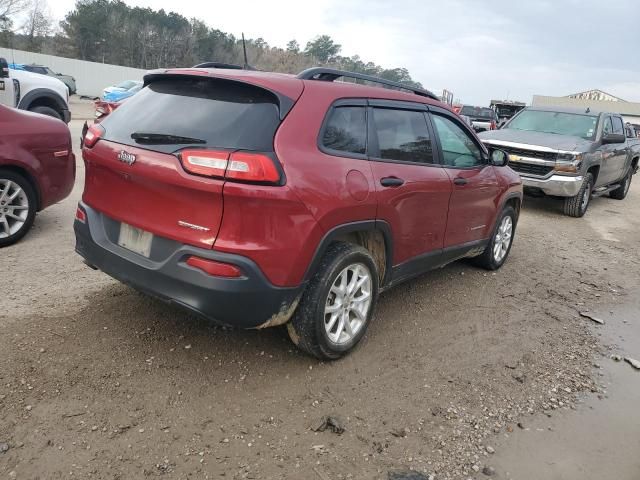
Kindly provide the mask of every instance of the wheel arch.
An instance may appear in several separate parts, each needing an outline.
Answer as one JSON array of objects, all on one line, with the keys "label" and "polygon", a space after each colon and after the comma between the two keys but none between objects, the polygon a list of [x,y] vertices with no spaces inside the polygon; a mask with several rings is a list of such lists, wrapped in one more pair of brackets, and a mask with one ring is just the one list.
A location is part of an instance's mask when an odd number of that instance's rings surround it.
[{"label": "wheel arch", "polygon": [[61,118],[64,118],[64,112],[67,108],[67,104],[61,96],[52,90],[45,88],[37,88],[26,93],[21,99],[17,108],[24,110],[28,110],[34,107],[41,106],[50,107],[60,114]]},{"label": "wheel arch", "polygon": [[518,220],[520,213],[522,202],[523,197],[522,193],[518,192],[510,192],[505,195],[502,200],[501,205],[496,215],[496,223],[503,209],[508,206],[512,206],[516,213],[516,221]]},{"label": "wheel arch", "polygon": [[380,279],[380,286],[386,285],[391,280],[391,275],[393,255],[393,246],[391,229],[388,223],[380,220],[365,220],[339,225],[333,228],[326,233],[318,244],[304,278],[305,283],[315,274],[322,258],[332,243],[342,241],[362,246],[370,252],[378,266]]},{"label": "wheel arch", "polygon": [[598,164],[594,164],[588,168],[587,173],[591,173],[593,176],[593,185],[596,185],[600,170],[600,165]]}]

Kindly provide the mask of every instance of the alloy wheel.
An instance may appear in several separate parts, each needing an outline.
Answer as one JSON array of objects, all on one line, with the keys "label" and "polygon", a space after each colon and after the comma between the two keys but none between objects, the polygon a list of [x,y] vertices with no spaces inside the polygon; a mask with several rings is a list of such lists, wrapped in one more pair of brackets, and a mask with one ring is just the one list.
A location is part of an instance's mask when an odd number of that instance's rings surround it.
[{"label": "alloy wheel", "polygon": [[372,278],[368,267],[360,262],[344,268],[336,278],[329,292],[325,303],[324,316],[324,326],[328,339],[336,345],[343,345],[354,339],[366,324],[372,300]]},{"label": "alloy wheel", "polygon": [[506,215],[502,220],[496,233],[493,250],[494,260],[499,264],[503,261],[509,250],[511,244],[513,233],[513,221],[511,216]]},{"label": "alloy wheel", "polygon": [[0,238],[7,238],[15,234],[21,230],[25,224],[27,220],[29,212],[29,203],[27,195],[17,182],[10,180],[0,178]]},{"label": "alloy wheel", "polygon": [[581,212],[585,212],[588,206],[591,197],[592,189],[591,183],[589,183],[585,188],[581,204]]}]

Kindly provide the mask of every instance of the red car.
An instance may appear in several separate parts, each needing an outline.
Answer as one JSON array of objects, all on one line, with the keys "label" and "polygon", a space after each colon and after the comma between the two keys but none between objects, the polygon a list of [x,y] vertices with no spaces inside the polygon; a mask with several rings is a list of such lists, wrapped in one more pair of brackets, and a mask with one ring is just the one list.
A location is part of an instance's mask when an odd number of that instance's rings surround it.
[{"label": "red car", "polygon": [[32,226],[37,212],[67,197],[73,188],[75,177],[75,158],[73,153],[69,128],[61,121],[48,116],[10,108],[0,105],[0,248],[19,241]]},{"label": "red car", "polygon": [[[83,151],[86,170],[84,193],[75,218],[76,249],[87,263],[136,288],[214,320],[244,328],[263,328],[287,323],[291,339],[305,351],[320,358],[337,359],[358,344],[370,322],[379,292],[424,272],[468,256],[486,268],[497,269],[504,263],[511,247],[522,198],[521,178],[506,166],[508,156],[500,150],[487,151],[471,129],[427,90],[398,91],[408,87],[373,77],[326,69],[310,69],[297,76],[251,71],[196,68],[155,71],[145,75],[145,88],[86,133]],[[332,81],[344,76],[390,86],[394,89]]]}]

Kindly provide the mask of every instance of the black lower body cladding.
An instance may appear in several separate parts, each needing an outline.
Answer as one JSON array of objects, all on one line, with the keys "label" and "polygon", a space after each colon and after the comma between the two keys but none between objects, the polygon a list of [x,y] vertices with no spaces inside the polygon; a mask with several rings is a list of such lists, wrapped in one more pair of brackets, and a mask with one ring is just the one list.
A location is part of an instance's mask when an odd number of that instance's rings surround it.
[{"label": "black lower body cladding", "polygon": [[[280,324],[292,314],[303,287],[285,288],[272,285],[253,261],[245,257],[190,246],[155,236],[151,257],[146,258],[117,245],[119,223],[84,204],[80,204],[86,215],[86,224],[76,220],[74,226],[76,237],[76,252],[82,256],[87,264],[140,291],[151,295],[169,303],[175,304],[217,323],[242,328],[253,328]],[[187,265],[185,261],[191,255],[236,265],[243,271],[243,278],[214,277]]]}]

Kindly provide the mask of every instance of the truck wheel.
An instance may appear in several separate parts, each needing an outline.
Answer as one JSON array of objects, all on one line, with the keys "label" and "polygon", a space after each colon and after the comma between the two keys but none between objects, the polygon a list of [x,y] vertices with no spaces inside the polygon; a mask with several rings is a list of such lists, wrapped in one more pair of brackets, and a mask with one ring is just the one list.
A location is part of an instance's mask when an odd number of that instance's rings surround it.
[{"label": "truck wheel", "polygon": [[633,173],[631,169],[622,181],[621,185],[616,189],[610,192],[610,197],[617,200],[623,200],[627,195],[629,191],[632,179]]},{"label": "truck wheel", "polygon": [[31,112],[42,114],[62,120],[62,116],[55,110],[49,107],[45,106],[37,106],[30,109]]},{"label": "truck wheel", "polygon": [[510,252],[515,233],[516,223],[516,213],[512,206],[506,206],[498,218],[491,240],[481,255],[473,259],[473,263],[488,270],[497,270],[504,264]]},{"label": "truck wheel", "polygon": [[29,181],[22,176],[13,172],[5,170],[0,170],[0,248],[13,244],[22,238],[29,230],[33,224],[35,218],[37,207],[36,193]]},{"label": "truck wheel", "polygon": [[577,195],[573,197],[564,198],[564,213],[569,216],[578,218],[584,216],[588,208],[591,198],[593,189],[594,179],[592,173],[586,173],[583,183]]},{"label": "truck wheel", "polygon": [[369,252],[362,247],[344,242],[333,243],[323,258],[318,269],[305,290],[297,310],[288,325],[288,330],[291,340],[302,350],[320,359],[333,360],[341,357],[353,349],[363,337],[372,318],[378,295],[378,273],[374,260]]}]

